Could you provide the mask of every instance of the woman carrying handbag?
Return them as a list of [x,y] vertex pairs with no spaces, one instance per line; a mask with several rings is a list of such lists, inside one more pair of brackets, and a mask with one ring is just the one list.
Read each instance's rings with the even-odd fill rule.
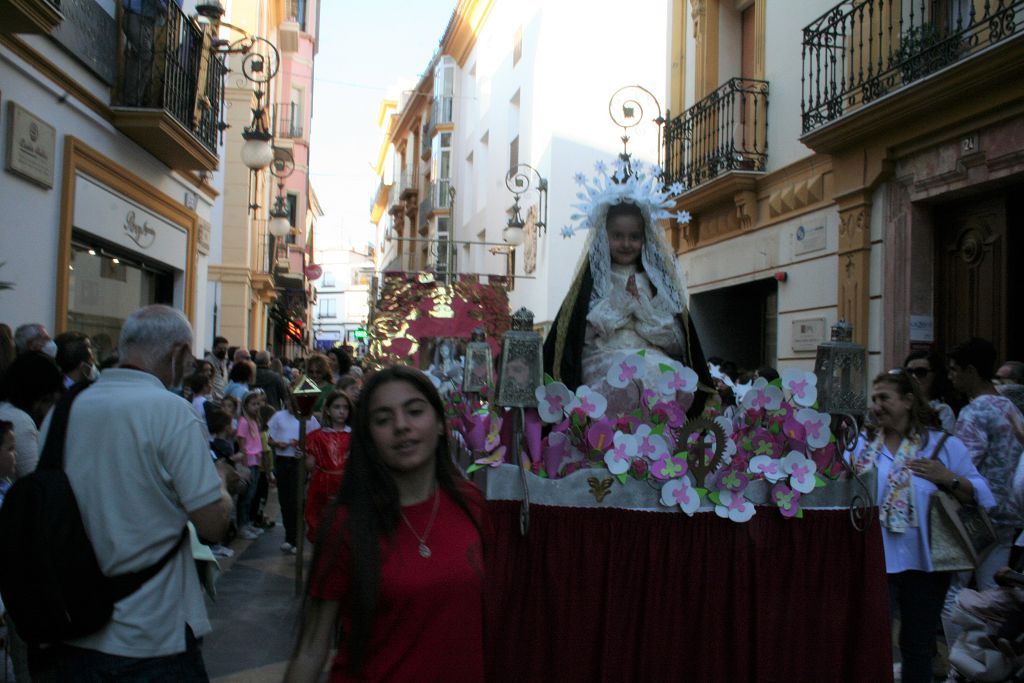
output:
[[932,682],[932,658],[935,652],[935,638],[951,572],[934,570],[929,533],[929,505],[932,494],[939,490],[947,491],[959,502],[989,508],[996,504],[988,485],[975,468],[963,443],[955,437],[942,438],[936,415],[909,374],[901,369],[876,376],[872,386],[870,413],[872,420],[859,439],[853,457],[853,464],[858,474],[875,470],[877,478],[876,494],[893,612],[900,617],[899,647],[902,663],[902,679],[905,683]]

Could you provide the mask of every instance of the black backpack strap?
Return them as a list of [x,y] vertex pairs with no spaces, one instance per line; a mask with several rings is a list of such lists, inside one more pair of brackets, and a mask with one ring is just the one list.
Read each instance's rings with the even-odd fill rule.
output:
[[54,408],[45,442],[36,469],[63,469],[65,440],[72,402],[86,389],[91,386],[91,382],[83,381],[74,385],[59,399]]
[[183,529],[178,541],[154,564],[137,571],[106,578],[112,599],[116,602],[134,593],[157,574],[177,553],[181,545],[190,535],[187,525]]
[[[71,387],[58,401],[53,411],[45,443],[36,469],[52,469],[63,470],[64,460],[64,449],[72,402],[93,383],[83,380]],[[115,602],[133,593],[154,576],[174,557],[180,546],[189,536],[187,525],[183,530],[177,542],[154,564],[141,570],[112,577],[107,577],[109,590]]]

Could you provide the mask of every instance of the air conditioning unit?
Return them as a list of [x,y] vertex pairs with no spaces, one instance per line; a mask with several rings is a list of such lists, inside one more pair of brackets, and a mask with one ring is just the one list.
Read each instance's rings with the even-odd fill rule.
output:
[[298,22],[293,19],[282,22],[278,27],[277,46],[282,52],[289,53],[297,52],[299,48],[299,39],[300,27]]

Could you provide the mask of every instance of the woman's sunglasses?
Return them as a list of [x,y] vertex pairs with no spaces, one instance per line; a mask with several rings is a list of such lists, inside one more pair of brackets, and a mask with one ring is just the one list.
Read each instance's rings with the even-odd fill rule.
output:
[[903,371],[919,379],[923,379],[932,372],[929,368],[921,367],[915,367],[911,368],[903,368]]

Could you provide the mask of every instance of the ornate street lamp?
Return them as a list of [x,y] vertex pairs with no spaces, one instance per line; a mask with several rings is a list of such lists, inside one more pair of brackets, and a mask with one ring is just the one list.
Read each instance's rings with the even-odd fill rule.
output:
[[503,240],[512,247],[520,246],[525,240],[524,230],[525,222],[521,215],[520,198],[535,187],[539,197],[539,218],[536,222],[537,227],[546,235],[548,182],[536,169],[527,164],[518,164],[506,174],[505,182],[508,189],[514,196],[514,203],[509,210],[510,217],[502,233]]
[[639,125],[645,118],[644,102],[646,102],[658,115],[652,120],[658,126],[657,163],[661,167],[661,149],[662,129],[666,121],[659,102],[651,92],[639,85],[629,85],[616,90],[609,100],[609,114],[614,123],[623,129],[621,140],[623,144],[623,152],[618,156],[624,163],[624,173],[627,178],[632,175],[631,156],[628,150],[629,136],[630,129]]
[[831,340],[823,343],[818,346],[814,371],[817,377],[817,391],[819,410],[836,415],[849,415],[861,417],[865,414],[867,405],[867,361],[864,347],[852,342],[853,326],[845,320],[839,320],[831,329]]

